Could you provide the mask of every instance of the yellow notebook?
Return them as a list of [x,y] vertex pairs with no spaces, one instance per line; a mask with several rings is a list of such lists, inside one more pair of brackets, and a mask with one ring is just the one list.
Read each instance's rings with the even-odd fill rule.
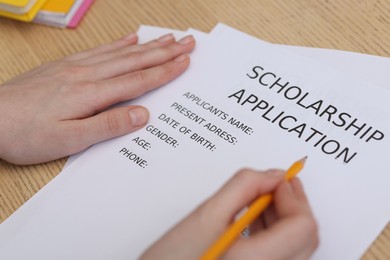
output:
[[23,7],[27,5],[30,1],[31,0],[0,0],[0,4],[11,5],[9,6],[19,7]]
[[48,0],[44,6],[42,7],[41,11],[47,12],[60,13],[65,14],[69,12],[69,11],[72,7],[75,1],[76,0]]
[[0,10],[11,13],[18,14],[23,14],[28,12],[36,2],[38,0],[27,0],[11,1],[8,5],[8,2],[6,2],[11,0],[0,0]]
[[[36,2],[29,11],[23,14],[17,14],[0,10],[0,16],[2,16],[14,19],[28,22],[34,19],[35,16],[41,8],[46,2],[48,0],[37,0]],[[10,2],[10,0],[0,0],[1,1],[6,1]],[[15,1],[15,3],[18,2],[18,1]],[[21,2],[23,1],[21,0],[19,1]],[[30,1],[25,1],[28,2]]]

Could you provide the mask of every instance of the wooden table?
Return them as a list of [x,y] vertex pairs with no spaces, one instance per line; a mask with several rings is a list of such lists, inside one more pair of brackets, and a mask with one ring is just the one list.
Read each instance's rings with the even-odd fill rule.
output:
[[[77,30],[64,30],[32,24],[27,24],[0,18],[0,83],[9,79],[42,63],[88,48],[110,41],[137,29],[142,24],[185,30],[190,27],[207,32],[211,30],[219,21],[268,41],[276,43],[338,49],[385,56],[390,56],[390,2],[386,0],[365,1],[359,0],[347,0],[343,1],[333,0],[324,1],[302,0],[291,1],[277,0],[135,0],[112,0],[108,1],[97,0]],[[63,158],[53,162],[29,166],[16,166],[0,160],[0,222],[4,220],[60,172],[67,159]],[[364,255],[363,259],[390,259],[390,224]]]

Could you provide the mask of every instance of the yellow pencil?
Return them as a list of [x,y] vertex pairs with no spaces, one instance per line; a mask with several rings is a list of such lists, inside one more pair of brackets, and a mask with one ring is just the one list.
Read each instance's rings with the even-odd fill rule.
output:
[[[212,245],[209,248],[200,258],[202,260],[212,260],[217,259],[222,256],[237,238],[245,228],[249,225],[269,206],[272,201],[272,194],[265,194],[253,202],[245,213],[225,231],[225,233]],[[298,174],[301,169],[302,169],[307,158],[307,156],[294,163],[286,172],[284,177],[287,181],[291,179]]]

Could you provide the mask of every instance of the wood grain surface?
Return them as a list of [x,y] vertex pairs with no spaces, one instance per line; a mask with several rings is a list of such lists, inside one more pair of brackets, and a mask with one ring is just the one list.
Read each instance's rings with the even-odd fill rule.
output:
[[[276,43],[338,49],[390,57],[390,1],[384,0],[326,0],[322,1],[306,0],[285,1],[281,0],[124,0],[96,0],[80,26],[75,30],[64,30],[39,25],[23,23],[0,18],[0,83],[1,83],[42,63],[111,41],[136,30],[142,24],[185,30],[190,27],[206,32],[210,31],[218,22],[222,22],[267,41]],[[29,166],[16,166],[0,160],[0,222],[2,222],[60,172],[67,159],[63,158],[49,163]],[[390,225],[388,225],[361,259],[390,259]]]

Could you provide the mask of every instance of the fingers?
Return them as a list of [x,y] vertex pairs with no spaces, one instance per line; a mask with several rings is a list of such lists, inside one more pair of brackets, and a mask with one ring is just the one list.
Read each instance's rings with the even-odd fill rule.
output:
[[[67,85],[80,86],[80,91],[72,91],[72,93],[80,93],[82,102],[89,105],[91,114],[101,111],[118,102],[126,101],[139,96],[151,90],[161,86],[174,79],[186,70],[189,65],[189,56],[186,54],[194,48],[195,41],[192,36],[185,37],[177,43],[171,43],[165,46],[156,47],[159,41],[172,41],[172,34],[168,34],[155,41],[150,42],[141,47],[145,50],[115,58],[105,62],[88,66],[68,66],[68,68],[63,70],[61,75],[70,81]],[[111,51],[107,51],[100,54],[105,55]],[[108,77],[110,78],[101,81],[100,79]],[[114,52],[113,48],[109,49]],[[114,75],[121,75],[116,77]]]
[[93,98],[96,106],[94,110],[100,110],[113,104],[135,98],[147,92],[163,85],[174,79],[184,72],[188,68],[190,60],[188,54],[182,54],[182,55],[173,60],[158,66],[143,70],[141,70],[118,77],[103,82],[94,89]]
[[267,228],[273,225],[278,219],[278,217],[275,208],[274,204],[271,204],[267,209],[262,215],[261,217],[263,220],[264,228]]
[[269,193],[274,189],[280,181],[282,181],[284,172],[275,170],[271,171],[261,172],[250,170],[242,170],[235,175],[232,179],[225,184],[221,190],[220,190],[204,204],[199,209],[205,216],[204,218],[208,220],[209,229],[215,231],[210,236],[212,241],[218,238],[222,232],[224,232],[231,223],[235,216],[243,209],[262,194]]
[[[228,182],[224,186],[210,201],[210,204],[218,208],[218,213],[231,217],[233,216],[261,195],[271,192],[283,178],[284,172],[279,170],[271,170],[263,172],[260,172],[252,170],[243,170],[239,172]],[[225,202],[229,200],[229,204]]]
[[70,152],[79,151],[84,149],[96,143],[132,132],[144,126],[147,122],[149,118],[149,113],[146,108],[139,106],[131,106],[129,107],[125,107],[115,108],[85,119],[65,121],[67,137],[67,144],[65,144]]
[[194,37],[188,36],[179,41],[168,45],[157,48],[153,48],[140,52],[131,52],[108,60],[91,66],[91,76],[98,80],[108,79],[131,72],[157,66],[167,62],[177,57],[182,54],[191,52],[195,45]]
[[[317,224],[316,223],[309,204],[299,179],[295,178],[289,183],[285,182],[280,185],[275,193],[274,202],[276,214],[278,215],[279,220],[267,230],[261,234],[265,237],[272,238],[280,242],[280,244],[285,245],[285,250],[279,250],[279,256],[281,257],[295,259],[307,259],[314,251],[318,244]],[[275,245],[274,250],[278,249]]]
[[318,243],[317,227],[302,187],[302,186],[297,178],[290,183],[284,182],[279,185],[274,194],[274,207],[278,220],[271,225],[268,229],[263,230],[256,234],[251,233],[251,238],[238,241],[229,251],[227,255],[227,259],[234,259],[234,256],[240,255],[244,253],[247,255],[247,259],[256,259],[260,256],[267,259],[307,259],[314,251]]
[[[69,59],[73,65],[62,70],[60,76],[65,76],[70,81],[69,86],[81,87],[79,89],[69,88],[69,94],[80,103],[89,108],[87,112],[83,107],[78,111],[78,115],[71,117],[65,116],[66,119],[79,118],[83,119],[63,121],[65,126],[69,142],[64,145],[68,148],[68,155],[86,148],[95,143],[128,133],[138,129],[146,124],[149,116],[147,111],[142,108],[118,108],[99,113],[115,103],[128,100],[139,96],[148,91],[165,84],[178,76],[186,70],[189,64],[189,57],[187,53],[193,49],[195,42],[191,35],[180,42],[174,42],[173,36],[169,34],[154,41],[141,45],[131,45],[137,42],[136,35],[130,35],[110,44],[88,51],[74,55]],[[116,55],[117,57],[92,65],[80,65],[81,61],[92,60],[96,58],[103,59]],[[135,120],[134,114],[139,114],[143,121]],[[98,79],[110,78],[102,81]],[[119,54],[126,51],[124,55]]]
[[[167,259],[193,259],[202,254],[225,230],[235,214],[255,199],[261,194],[271,192],[276,188],[275,195],[279,196],[275,201],[275,213],[279,214],[278,210],[282,210],[284,215],[267,230],[263,230],[257,234],[252,235],[248,238],[239,239],[228,251],[222,259],[290,259],[296,260],[301,259],[308,259],[315,247],[316,235],[314,220],[305,207],[308,207],[306,197],[298,180],[290,184],[283,181],[284,172],[278,171],[257,172],[252,170],[242,170],[230,180],[213,196],[162,237],[145,252],[141,259],[155,259],[165,255]],[[287,203],[292,203],[295,207],[289,207]],[[282,200],[288,200],[286,204]]]
[[[59,72],[59,77],[65,77],[65,81],[70,83],[79,82],[97,82],[101,83],[107,81],[106,86],[111,84],[110,80],[120,76],[161,65],[175,59],[183,54],[189,53],[194,48],[195,44],[194,38],[191,36],[187,36],[179,41],[170,43],[162,43],[157,40],[141,46],[136,45],[128,47],[126,50],[120,49],[114,50],[110,48],[111,52],[109,51],[101,53],[95,56],[89,56],[81,61],[77,60],[70,63],[65,62],[59,63],[63,67]],[[96,59],[103,59],[104,61],[96,63],[92,62]],[[82,64],[88,61],[93,63],[94,64]],[[124,50],[126,53],[121,55],[117,53],[123,52]],[[171,35],[167,35],[168,38],[171,39]],[[138,51],[133,51],[133,49],[138,49]]]
[[278,189],[279,192],[275,193],[274,201],[275,209],[277,213],[278,217],[283,218],[297,215],[302,214],[311,214],[311,210],[303,190],[302,184],[301,186],[299,179],[295,178],[289,183],[282,183]]
[[100,63],[106,61],[123,56],[128,57],[132,53],[146,51],[155,48],[164,46],[173,43],[175,39],[173,34],[166,34],[157,39],[148,42],[144,44],[138,44],[126,45],[107,51],[93,55],[77,61],[81,65],[90,65]]
[[302,184],[299,178],[293,178],[290,182],[292,188],[297,199],[303,203],[305,205],[309,205],[309,201],[308,200]]
[[138,40],[138,36],[136,34],[132,33],[130,34],[110,43],[98,46],[98,47],[81,52],[74,54],[64,58],[63,60],[66,61],[75,61],[87,58],[88,57],[102,53],[110,51],[130,45],[132,45],[136,44]]
[[[242,170],[224,185],[217,193],[204,203],[166,234],[150,248],[146,252],[140,259],[155,259],[165,255],[169,259],[194,259],[202,254],[216,239],[226,228],[236,213],[247,205],[257,197],[259,193],[270,192],[283,178],[283,171],[275,171],[259,172],[252,170]],[[244,258],[235,258],[238,259],[246,259]]]

